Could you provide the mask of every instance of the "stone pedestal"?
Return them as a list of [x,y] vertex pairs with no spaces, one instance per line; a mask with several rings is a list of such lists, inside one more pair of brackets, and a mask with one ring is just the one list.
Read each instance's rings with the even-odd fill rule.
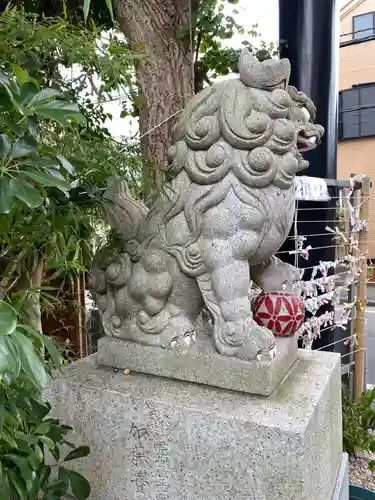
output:
[[296,361],[297,357],[297,341],[295,337],[276,338],[276,356],[270,361],[249,361],[221,355],[215,348],[211,336],[203,334],[199,336],[186,355],[178,356],[171,350],[141,344],[111,337],[105,337],[99,340],[99,347],[97,355],[97,361],[99,365],[123,370],[127,368],[132,371],[218,387],[253,394],[268,396],[278,387]]
[[332,500],[349,500],[349,468],[348,455],[345,453],[342,458],[341,465],[337,477],[336,484],[333,496],[332,495]]
[[339,356],[331,353],[299,351],[297,360],[279,387],[268,398],[201,385],[133,373],[127,376],[121,371],[96,366],[95,356],[71,365],[64,375],[54,381],[46,395],[54,407],[54,413],[75,428],[74,440],[91,446],[91,455],[77,463],[76,467],[90,480],[92,487],[91,500],[324,500],[336,499],[346,500],[345,472],[342,460],[340,366]]

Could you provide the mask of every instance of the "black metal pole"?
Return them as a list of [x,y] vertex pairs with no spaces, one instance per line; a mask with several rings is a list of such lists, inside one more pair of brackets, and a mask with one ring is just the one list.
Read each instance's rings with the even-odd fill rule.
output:
[[[281,56],[289,59],[292,67],[290,83],[311,97],[317,109],[316,122],[325,127],[325,134],[319,147],[305,155],[311,166],[301,175],[332,179],[336,177],[337,127],[338,75],[339,40],[338,23],[338,9],[337,0],[279,0],[279,33],[281,49]],[[315,249],[311,251],[309,260],[299,259],[299,267],[308,268],[317,264],[321,261],[335,261],[335,250],[331,236],[324,236],[326,226],[334,226],[336,199],[331,202],[299,202],[298,219],[298,233],[307,237],[306,246],[310,245]],[[330,344],[334,339],[334,331],[327,331],[314,344],[315,348]],[[292,250],[295,244],[290,238],[281,250]],[[285,260],[294,263],[294,256],[282,255]],[[335,198],[338,194],[337,189],[330,189],[330,195]],[[308,279],[310,273],[308,269],[304,275]]]

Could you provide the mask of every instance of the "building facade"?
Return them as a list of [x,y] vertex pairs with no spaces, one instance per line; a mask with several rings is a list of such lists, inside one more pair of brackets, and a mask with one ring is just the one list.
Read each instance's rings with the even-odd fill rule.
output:
[[352,173],[365,173],[371,177],[373,184],[371,196],[369,226],[369,257],[375,260],[375,0],[353,0],[344,5],[340,12],[340,55],[339,78],[339,117],[337,169],[337,178],[342,179],[350,177]]

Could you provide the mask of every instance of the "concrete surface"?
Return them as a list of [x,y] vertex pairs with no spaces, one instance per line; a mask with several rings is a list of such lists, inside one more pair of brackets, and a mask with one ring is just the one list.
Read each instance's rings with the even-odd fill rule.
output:
[[97,368],[94,357],[72,364],[65,374],[56,379],[45,394],[53,405],[54,414],[75,427],[74,442],[88,444],[92,450],[90,456],[70,464],[88,477],[92,487],[91,500],[243,500],[325,500],[338,497],[333,496],[339,480],[342,457],[340,369],[339,355],[330,353],[299,351],[297,361],[279,388],[268,398],[146,375],[132,374],[128,376],[107,368]]
[[349,500],[349,466],[348,455],[344,452],[342,459],[339,471],[337,477],[336,485],[334,493],[331,500]]

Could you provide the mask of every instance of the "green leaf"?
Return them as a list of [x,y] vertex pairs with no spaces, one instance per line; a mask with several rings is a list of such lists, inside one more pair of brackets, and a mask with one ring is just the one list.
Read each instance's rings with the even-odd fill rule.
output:
[[16,135],[19,137],[25,134],[22,128],[11,118],[7,116],[2,116],[2,120],[4,123],[5,127],[10,129]]
[[17,198],[22,201],[26,203],[30,208],[36,208],[41,204],[43,200],[40,194],[36,188],[21,178],[13,178],[10,182],[10,186],[12,194]]
[[[0,387],[0,431],[2,428],[5,411],[5,391],[3,386],[1,384]],[[0,471],[0,477],[1,475],[1,469]],[[1,468],[1,463],[0,466]]]
[[29,82],[22,85],[20,91],[20,100],[22,105],[24,106],[28,104],[37,93],[38,89],[34,83]]
[[53,113],[64,113],[69,115],[80,114],[79,107],[77,103],[73,102],[69,102],[61,100],[52,100],[54,101],[43,102],[39,103],[36,107],[37,113],[45,113],[43,112],[49,113],[47,118],[53,118]]
[[43,500],[61,500],[61,496],[59,493],[58,496],[48,492],[45,492],[43,496]]
[[0,462],[0,498],[3,499],[9,499],[10,497],[10,488],[8,478],[2,464]]
[[84,19],[86,23],[88,17],[90,6],[91,1],[89,0],[84,0],[84,1],[83,7]]
[[[18,377],[21,368],[20,364],[19,355],[17,347],[14,343],[12,335],[8,335],[0,339],[0,346],[6,354],[9,372],[11,373],[13,377]],[[0,365],[1,367],[1,362]]]
[[14,454],[4,454],[0,456],[0,460],[9,460],[13,462],[19,469],[21,473],[21,476],[26,486],[27,491],[32,488],[33,481],[33,477],[32,470],[26,457],[21,456]]
[[27,83],[31,83],[35,85],[38,89],[39,85],[38,83],[35,79],[28,75],[29,74],[25,71],[19,66],[15,64],[12,65],[13,73],[15,74],[18,84],[21,86]]
[[61,367],[62,363],[62,357],[60,352],[56,346],[53,340],[52,340],[46,335],[42,335],[41,338],[42,342],[50,355],[55,366],[57,368]]
[[55,100],[42,103],[38,104],[35,109],[38,114],[42,117],[52,119],[58,122],[62,125],[68,124],[71,119],[75,119],[81,122],[85,120],[79,111],[78,104],[64,101],[60,100]]
[[47,168],[46,170],[53,176],[60,180],[65,180],[65,178],[61,173],[58,168],[59,168],[60,167],[59,165],[57,169],[55,168]]
[[35,351],[33,344],[27,337],[17,330],[15,330],[12,335],[18,349],[21,365],[25,373],[36,388],[40,389],[47,383],[47,373],[41,361]]
[[55,444],[52,439],[47,436],[40,436],[40,441],[41,441],[51,450],[53,450],[55,448]]
[[24,441],[29,444],[34,445],[38,443],[39,439],[39,438],[33,435],[26,434],[21,431],[16,431],[14,435],[17,440],[21,440]]
[[52,175],[47,172],[35,170],[33,171],[21,171],[21,173],[27,176],[33,180],[45,186],[49,186],[56,187],[60,189],[64,192],[70,189],[70,183],[64,179],[63,180],[59,179],[55,176]]
[[46,434],[49,432],[50,428],[50,424],[46,422],[42,422],[35,430],[35,434]]
[[26,137],[24,136],[20,138],[14,143],[14,144],[10,153],[11,158],[18,158],[26,155],[32,153],[36,152],[37,146],[37,144],[35,140],[30,137]]
[[51,405],[48,403],[41,403],[41,402],[36,400],[36,399],[31,398],[30,400],[30,404],[32,408],[32,413],[39,419],[43,419],[47,416],[51,409]]
[[0,74],[0,83],[4,88],[8,96],[7,101],[7,105],[11,104],[16,110],[22,114],[23,114],[23,110],[22,109],[17,101],[19,97],[19,90],[18,85],[17,85],[9,80],[7,76],[2,72]]
[[74,175],[75,174],[75,170],[74,168],[68,160],[63,156],[59,154],[56,155],[56,156],[59,160],[61,163],[61,164],[70,175]]
[[7,443],[11,448],[17,448],[17,444],[12,435],[4,428],[1,432],[0,435],[1,439]]
[[114,16],[112,0],[106,0],[106,4],[110,13],[111,19],[113,23],[115,21]]
[[63,478],[68,478],[73,495],[75,496],[77,500],[85,500],[89,497],[90,493],[90,485],[86,478],[74,471],[60,467],[59,470],[59,477]]
[[49,478],[51,473],[51,467],[49,466],[44,466],[40,477],[40,486],[43,487]]
[[44,487],[44,491],[47,492],[54,493],[59,495],[58,498],[61,498],[61,494],[62,495],[66,494],[69,486],[68,478],[60,479],[60,476],[59,479],[54,481],[50,483]]
[[10,483],[16,492],[17,492],[18,498],[17,500],[27,500],[27,494],[26,490],[25,485],[20,476],[13,471],[9,469],[8,468],[7,473],[8,477],[10,481]]
[[36,94],[31,100],[29,104],[31,105],[35,105],[39,103],[41,103],[49,99],[53,98],[58,97],[62,94],[56,89],[50,88],[45,88]]
[[13,206],[14,202],[14,197],[11,191],[10,186],[10,182],[7,178],[3,177],[0,177],[0,215],[2,214],[6,214],[10,212]]
[[37,455],[35,452],[35,451],[28,455],[28,460],[31,467],[35,472],[40,466],[40,462],[37,457]]
[[35,448],[35,452],[36,456],[40,463],[44,463],[44,455],[42,450],[40,446],[38,445],[36,445]]
[[34,139],[38,142],[40,141],[40,128],[38,123],[35,117],[29,117],[27,124],[28,131],[30,135]]
[[87,446],[80,446],[73,450],[64,458],[64,462],[65,462],[69,461],[88,456],[90,452],[90,448]]
[[60,164],[57,162],[55,158],[52,158],[44,156],[42,157],[37,155],[33,155],[30,157],[28,157],[23,160],[20,163],[21,166],[33,166],[33,167],[46,169],[53,168],[60,168]]
[[0,137],[0,157],[4,157],[8,156],[9,153],[11,148],[11,138],[6,134],[1,134]]
[[9,85],[10,83],[9,77],[1,70],[0,71],[0,84],[5,85]]
[[0,301],[0,336],[9,335],[15,331],[17,324],[17,316],[15,310],[7,303],[3,301]]
[[56,462],[59,462],[60,458],[60,451],[58,447],[56,445],[55,448],[51,449],[50,450],[51,455],[53,456]]

